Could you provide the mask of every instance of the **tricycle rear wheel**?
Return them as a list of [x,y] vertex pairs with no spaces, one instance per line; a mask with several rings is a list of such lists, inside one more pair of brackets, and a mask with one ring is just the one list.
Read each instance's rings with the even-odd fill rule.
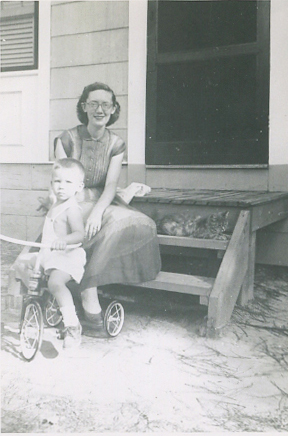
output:
[[116,337],[120,332],[122,329],[124,322],[124,309],[121,303],[115,300],[110,303],[105,312],[104,319],[104,327],[108,335],[112,337]]

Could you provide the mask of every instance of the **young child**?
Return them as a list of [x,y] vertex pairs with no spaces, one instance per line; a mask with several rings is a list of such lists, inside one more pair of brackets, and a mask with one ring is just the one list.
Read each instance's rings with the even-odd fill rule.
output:
[[[52,192],[55,196],[55,202],[50,208],[46,216],[42,233],[42,243],[51,245],[51,248],[41,248],[37,256],[40,256],[40,264],[48,278],[48,287],[49,291],[56,299],[63,317],[63,322],[65,326],[63,348],[69,348],[80,345],[81,339],[82,328],[76,313],[75,307],[71,293],[66,285],[72,278],[79,284],[84,273],[84,268],[86,260],[86,254],[83,248],[65,248],[69,245],[77,244],[82,242],[84,238],[84,224],[80,208],[74,196],[84,188],[84,168],[80,162],[71,158],[64,158],[55,162],[53,167],[51,184]],[[30,290],[33,287],[33,273],[29,283]]]

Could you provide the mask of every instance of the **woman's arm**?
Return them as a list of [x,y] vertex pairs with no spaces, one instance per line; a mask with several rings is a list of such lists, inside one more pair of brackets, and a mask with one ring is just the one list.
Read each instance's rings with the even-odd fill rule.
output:
[[115,196],[118,183],[121,171],[124,153],[122,153],[113,157],[112,157],[107,174],[105,186],[104,190],[95,207],[99,210],[105,211],[106,208],[110,205],[113,200]]
[[93,209],[89,217],[86,222],[85,233],[88,239],[95,235],[101,228],[102,217],[104,212],[114,199],[122,166],[122,162],[124,154],[124,152],[112,157],[107,174],[104,190],[102,194]]

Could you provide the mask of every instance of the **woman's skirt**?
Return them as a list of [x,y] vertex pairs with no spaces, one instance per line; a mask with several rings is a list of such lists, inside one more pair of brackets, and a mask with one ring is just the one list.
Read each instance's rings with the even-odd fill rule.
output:
[[[159,247],[157,237],[156,224],[151,218],[129,206],[116,196],[115,200],[105,211],[103,215],[102,226],[99,232],[91,240],[84,243],[84,247],[87,255],[87,261],[83,278],[80,286],[82,290],[92,287],[110,284],[122,283],[135,284],[147,281],[152,280],[156,277],[161,268],[161,263]],[[99,196],[95,190],[85,189],[85,193],[78,200],[83,212],[84,221],[87,219]]]

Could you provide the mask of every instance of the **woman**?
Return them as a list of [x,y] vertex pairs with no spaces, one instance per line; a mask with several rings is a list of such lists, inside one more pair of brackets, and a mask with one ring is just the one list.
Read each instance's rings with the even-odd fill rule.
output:
[[111,88],[103,83],[96,82],[85,87],[77,104],[77,112],[78,118],[82,124],[63,132],[55,141],[55,155],[57,159],[65,157],[72,157],[79,160],[85,168],[85,187],[78,199],[83,211],[85,226],[86,243],[84,244],[88,260],[81,286],[81,295],[85,318],[97,327],[102,325],[102,314],[97,292],[97,286],[115,283],[127,283],[134,284],[154,279],[160,270],[161,264],[155,224],[150,218],[128,206],[116,195],[116,191],[124,154],[125,144],[121,138],[107,128],[119,119],[120,107]]

